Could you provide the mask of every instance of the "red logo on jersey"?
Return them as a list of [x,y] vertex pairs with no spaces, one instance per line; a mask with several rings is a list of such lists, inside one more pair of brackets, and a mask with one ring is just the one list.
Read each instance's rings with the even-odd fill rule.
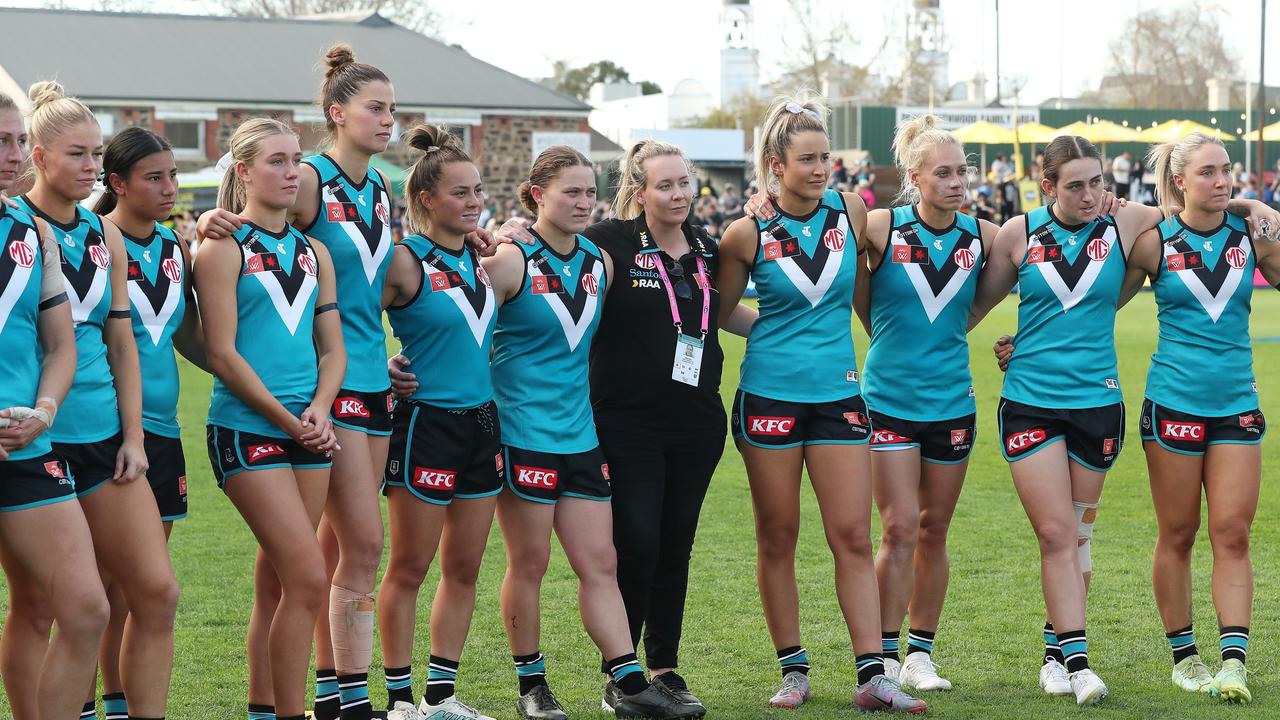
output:
[[795,417],[790,417],[748,416],[749,433],[758,435],[775,436],[787,436],[792,430],[795,423]]
[[1086,247],[1086,252],[1092,261],[1101,261],[1106,259],[1110,251],[1110,243],[1103,239],[1099,238],[1090,241]]
[[178,486],[180,495],[186,496],[187,492],[187,475],[183,475],[178,477]]
[[388,211],[386,205],[383,203],[377,203],[375,206],[375,213],[380,222],[384,224],[388,224]]
[[487,287],[492,287],[491,280],[488,274],[482,266],[477,265],[475,269],[476,277]]
[[326,211],[327,219],[332,222],[341,222],[344,220],[343,203],[332,202],[334,203],[326,203]]
[[1169,270],[1174,272],[1186,270],[1196,270],[1203,267],[1202,257],[1199,251],[1186,253],[1170,255],[1166,257],[1166,263]]
[[1047,440],[1047,433],[1041,428],[1035,428],[1015,433],[1006,437],[1006,451],[1010,454],[1016,453],[1033,448]]
[[564,294],[565,292],[563,281],[558,275],[537,275],[531,277],[532,284],[531,285],[533,294]]
[[583,288],[589,296],[594,297],[598,294],[598,280],[593,274],[587,274],[582,277],[582,284]]
[[250,274],[276,271],[280,269],[278,257],[273,253],[262,253],[251,255],[246,261],[246,274]]
[[871,444],[876,445],[883,445],[907,443],[913,442],[911,438],[899,434],[888,430],[876,430],[872,433]]
[[165,258],[161,264],[161,270],[170,281],[174,283],[179,282],[182,276],[182,265],[174,258]]
[[823,236],[823,242],[830,251],[836,252],[840,252],[844,249],[846,242],[846,234],[844,230],[840,228],[833,228],[826,231]]
[[353,397],[337,397],[334,402],[334,415],[339,418],[350,418],[354,417],[363,418],[367,418],[371,417],[370,413],[366,406],[360,399]]
[[1117,440],[1113,438],[1108,438],[1103,440],[1102,451],[1104,455],[1109,455],[1116,452]]
[[1235,269],[1242,269],[1246,264],[1248,253],[1242,248],[1238,246],[1227,249],[1224,256],[1231,267]]
[[1179,441],[1200,441],[1205,439],[1205,425],[1201,423],[1162,421],[1160,423],[1160,439]]
[[26,242],[20,241],[14,241],[9,248],[9,255],[14,262],[19,266],[23,268],[30,268],[33,266],[35,257],[34,252]]
[[65,478],[65,474],[61,465],[58,461],[49,461],[44,463],[44,469],[52,477],[61,479]]
[[1056,245],[1040,245],[1029,248],[1027,260],[1028,263],[1059,262],[1062,258],[1062,251],[1060,246]]
[[457,271],[431,272],[428,277],[432,292],[443,291],[457,287],[462,286],[462,280],[460,275]]
[[969,431],[966,429],[950,430],[950,432],[952,445],[962,445],[969,441]]
[[866,426],[870,424],[867,417],[862,413],[855,411],[843,413],[843,418],[851,425],[862,426]]
[[634,264],[641,269],[651,270],[656,267],[655,259],[653,253],[636,253],[634,260]]
[[299,265],[307,275],[314,277],[317,273],[317,268],[315,259],[309,253],[303,253],[298,256],[297,261]]
[[265,458],[277,455],[285,455],[285,451],[280,445],[273,443],[266,443],[252,446],[248,448],[248,463],[253,464]]
[[789,238],[781,241],[776,240],[764,243],[763,248],[763,256],[765,260],[775,260],[786,257],[792,257],[800,254],[801,252],[798,241],[794,239]]
[[514,466],[515,474],[515,482],[519,485],[526,487],[553,490],[558,486],[558,473],[554,470],[518,465]]
[[956,249],[953,255],[953,260],[955,264],[965,271],[971,271],[976,263],[976,256],[974,252],[967,248]]
[[453,490],[456,476],[456,472],[447,470],[441,470],[417,466],[414,470],[412,483],[415,487],[440,490]]
[[893,249],[892,262],[903,264],[923,264],[927,263],[929,258],[928,249],[922,246],[904,245],[894,245]]
[[89,247],[89,252],[90,258],[94,264],[102,270],[106,270],[110,265],[110,255],[108,249],[102,245],[94,245]]

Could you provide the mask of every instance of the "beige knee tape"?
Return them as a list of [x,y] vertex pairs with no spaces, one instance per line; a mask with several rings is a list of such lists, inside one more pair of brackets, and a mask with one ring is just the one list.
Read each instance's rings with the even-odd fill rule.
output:
[[366,673],[371,663],[374,620],[374,596],[355,592],[333,584],[330,591],[329,618],[335,665],[339,674]]
[[[1092,568],[1091,551],[1091,540],[1093,532],[1094,520],[1098,504],[1073,501],[1077,525],[1078,556],[1081,572],[1086,573],[1091,572]],[[1090,517],[1088,522],[1084,521],[1087,513]]]

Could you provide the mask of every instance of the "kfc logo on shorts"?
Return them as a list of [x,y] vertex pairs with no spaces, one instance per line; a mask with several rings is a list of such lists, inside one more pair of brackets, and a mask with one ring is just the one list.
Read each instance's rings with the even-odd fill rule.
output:
[[1102,447],[1102,453],[1105,455],[1110,455],[1115,453],[1117,448],[1117,440],[1113,438],[1108,438],[1103,440]]
[[1201,441],[1205,439],[1205,425],[1201,423],[1181,422],[1162,420],[1160,424],[1160,438],[1165,440],[1178,441]]
[[1228,249],[1224,254],[1224,256],[1230,266],[1234,269],[1242,269],[1246,264],[1248,253],[1242,248],[1237,246]]
[[778,436],[788,436],[795,425],[795,417],[748,416],[749,433],[755,435]]
[[826,231],[823,236],[823,242],[830,251],[835,252],[842,252],[846,243],[846,234],[844,230],[840,228],[833,228]]
[[25,269],[29,269],[33,266],[35,257],[34,252],[26,242],[16,241],[9,246],[9,255],[14,262],[19,266]]
[[1040,427],[1011,434],[1005,440],[1007,453],[1012,455],[1035,447],[1047,440],[1047,433]]
[[951,443],[953,446],[966,444],[969,440],[969,433],[968,429],[959,429],[957,430],[951,430],[950,433]]
[[251,464],[266,458],[278,455],[285,455],[285,451],[280,445],[273,443],[266,443],[252,446],[248,448],[248,462]]
[[913,442],[912,439],[889,430],[876,430],[872,433],[871,442],[872,445],[887,445],[908,443]]
[[598,295],[598,280],[595,275],[587,274],[582,277],[582,287],[589,296],[594,297]]
[[110,255],[108,249],[103,245],[94,245],[89,248],[90,259],[100,270],[106,270],[110,264]]
[[187,495],[187,475],[183,475],[178,477],[178,487],[180,495]]
[[515,474],[515,483],[521,486],[538,489],[554,490],[558,483],[558,474],[555,470],[518,465],[514,466]]
[[967,248],[962,248],[955,251],[953,255],[953,260],[958,267],[966,272],[972,270],[976,263],[976,256],[974,252]]
[[182,274],[182,267],[178,260],[174,258],[165,258],[161,264],[161,269],[164,274],[171,282],[176,283],[180,281]]
[[353,397],[338,397],[334,402],[335,416],[339,418],[370,418],[371,415],[365,404],[357,398]]
[[653,270],[656,266],[654,255],[653,253],[636,253],[634,260],[634,264],[639,268],[647,270]]
[[389,219],[387,207],[384,203],[377,203],[375,206],[375,213],[377,217],[382,224],[387,224]]
[[58,461],[49,461],[44,463],[44,470],[52,477],[60,479],[65,479],[65,474],[61,465]]
[[415,466],[412,483],[417,488],[436,490],[453,490],[456,476],[456,472]]
[[310,254],[300,254],[297,259],[298,264],[307,275],[314,277],[317,273],[317,268],[315,260]]
[[1090,241],[1086,247],[1086,252],[1092,261],[1103,261],[1108,257],[1110,250],[1110,243],[1103,239],[1099,238]]

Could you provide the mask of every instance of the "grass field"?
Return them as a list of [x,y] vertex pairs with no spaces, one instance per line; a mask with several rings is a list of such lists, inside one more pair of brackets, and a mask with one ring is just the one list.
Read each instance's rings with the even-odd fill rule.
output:
[[[1089,607],[1090,660],[1113,692],[1100,708],[1078,712],[1071,699],[1044,697],[1036,683],[1043,612],[1035,539],[1017,499],[997,443],[994,410],[1001,384],[989,349],[994,336],[1014,329],[1015,301],[1006,301],[971,337],[979,405],[979,438],[951,534],[952,580],[934,657],[957,690],[928,696],[933,716],[952,718],[1037,718],[1086,711],[1107,718],[1200,718],[1212,713],[1280,718],[1280,680],[1275,673],[1280,571],[1280,497],[1266,476],[1254,532],[1256,594],[1250,667],[1255,702],[1246,708],[1222,708],[1206,697],[1192,697],[1170,686],[1168,648],[1154,608],[1149,577],[1155,526],[1135,417],[1156,332],[1154,297],[1145,292],[1118,316],[1117,334],[1122,380],[1130,413],[1129,444],[1107,481],[1094,538],[1095,575]],[[850,716],[854,672],[852,654],[833,590],[832,563],[821,534],[816,505],[807,485],[798,565],[804,641],[813,663],[814,701],[793,714],[766,708],[779,675],[756,591],[751,507],[741,458],[730,447],[712,484],[694,553],[681,670],[715,718],[789,717],[818,719]],[[171,546],[183,592],[177,623],[177,654],[169,711],[171,719],[243,718],[247,678],[243,641],[251,598],[252,535],[212,479],[204,447],[203,422],[208,403],[209,377],[185,364],[181,413],[188,459],[191,516],[176,526]],[[574,577],[557,547],[543,590],[544,645],[552,685],[573,718],[600,717],[598,658],[577,618]],[[483,567],[476,616],[460,672],[459,693],[466,702],[500,719],[514,718],[515,681],[498,611],[498,591],[504,564],[503,546],[495,525]],[[1208,587],[1209,545],[1203,529],[1195,554],[1195,621],[1204,657],[1217,668],[1217,634]],[[1256,370],[1269,416],[1280,419],[1280,344],[1262,341],[1255,346]],[[1259,290],[1252,313],[1254,338],[1280,337],[1280,295]],[[427,661],[427,614],[438,574],[432,573],[422,591],[415,659],[415,687],[420,692]],[[732,398],[743,342],[726,334],[725,399]],[[370,686],[376,708],[384,702],[381,658],[376,648]],[[1266,442],[1264,467],[1275,468],[1280,460],[1280,439]],[[859,330],[857,344],[861,359],[867,340]],[[1206,390],[1212,392],[1212,368],[1205,368]],[[913,371],[912,358],[903,358],[904,370]],[[10,713],[0,698],[0,717]]]

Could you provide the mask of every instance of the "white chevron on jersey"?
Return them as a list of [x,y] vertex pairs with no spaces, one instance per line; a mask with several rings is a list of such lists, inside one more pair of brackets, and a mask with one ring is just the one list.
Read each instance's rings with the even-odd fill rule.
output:
[[[1107,244],[1107,252],[1101,260],[1091,260],[1073,289],[1069,289],[1059,274],[1057,263],[1049,262],[1035,263],[1047,285],[1052,290],[1063,306],[1065,313],[1080,303],[1086,296],[1097,278],[1118,241],[1115,225],[1107,225],[1101,238],[1086,241],[1090,243],[1100,239]],[[1042,245],[1038,238],[1033,238],[1028,241],[1028,249]],[[1065,251],[1063,255],[1065,261]]]
[[[13,271],[10,277],[8,285],[0,295],[0,331],[2,331],[18,299],[24,292],[33,269],[40,260],[38,234],[33,230],[29,229],[22,238],[16,239],[11,244],[23,243],[27,246],[31,257],[35,259],[30,267],[25,267],[15,262]],[[5,246],[0,245],[0,250]]]
[[[901,265],[921,302],[930,323],[942,312],[963,286],[972,271],[958,266],[948,282],[936,297],[920,265],[913,263],[902,263]],[[886,249],[886,257],[892,258],[892,246],[910,246],[902,236],[900,230],[894,230],[890,239],[890,247]],[[968,248],[976,257],[980,257],[981,243],[980,238],[971,238]],[[953,251],[967,247],[957,243]]]
[[[1216,295],[1212,294],[1194,271],[1187,270],[1174,272],[1202,306],[1213,322],[1216,323],[1242,281],[1248,256],[1253,251],[1249,242],[1242,242],[1237,247],[1245,252],[1245,260],[1239,268],[1232,265]],[[1165,258],[1178,253],[1171,243],[1164,246]],[[1226,257],[1219,257],[1218,263],[1227,263]]]
[[[449,288],[443,291],[457,306],[467,323],[478,346],[483,347],[488,334],[489,322],[495,310],[496,303],[494,295],[490,286],[480,281],[477,273],[475,281],[479,287],[484,289],[485,300],[483,312],[477,315],[463,288],[457,287]],[[425,273],[424,278],[439,270],[423,260],[421,264]]]
[[[563,302],[554,292],[540,295],[559,320],[571,353],[575,350],[595,317],[599,299],[597,295],[587,295],[584,302],[583,310],[576,323]],[[544,273],[533,260],[528,260],[527,269],[530,277],[554,275],[556,273]],[[597,287],[603,286],[603,263],[597,261],[593,263],[592,275],[597,279]],[[580,286],[576,292],[586,292]],[[580,283],[581,277],[575,278],[575,282]],[[566,287],[570,284],[565,282]]]
[[[811,306],[816,307],[826,294],[840,271],[845,245],[837,249],[828,248],[829,254],[827,260],[817,281],[813,283],[791,257],[781,257],[773,260],[799,292],[810,302]],[[843,232],[845,237],[851,236],[848,220],[845,212],[840,212],[836,227]],[[761,230],[760,243],[773,241],[772,235]]]
[[[108,268],[95,270],[93,280],[83,297],[79,296],[70,280],[64,276],[64,283],[71,306],[73,321],[77,325],[86,321],[101,301],[108,285],[110,269],[108,265]],[[87,248],[81,261],[85,263],[93,262]],[[98,246],[105,248],[105,244]]]
[[[379,267],[393,245],[389,222],[384,222],[376,251],[371,252],[367,241],[354,222],[343,221],[331,223],[340,227],[359,254],[366,278],[369,285],[373,283]],[[341,203],[328,185],[322,185],[322,195],[321,212],[330,203]],[[358,196],[363,205],[363,195]]]
[[[251,273],[253,277],[257,278],[270,298],[279,316],[291,334],[295,336],[301,318],[307,306],[314,300],[312,292],[316,284],[316,276],[304,272],[302,281],[292,303],[288,302],[282,287],[273,271]],[[240,246],[246,263],[255,253],[248,248],[249,242]],[[299,245],[299,250],[311,258],[311,262],[318,264],[311,248]]]
[[[182,278],[170,282],[165,301],[158,312],[153,311],[151,302],[146,296],[145,292],[137,281],[128,281],[128,292],[133,308],[137,312],[155,345],[159,345],[163,334],[178,305],[184,291]],[[170,257],[182,266],[183,260],[180,248],[174,243]]]

